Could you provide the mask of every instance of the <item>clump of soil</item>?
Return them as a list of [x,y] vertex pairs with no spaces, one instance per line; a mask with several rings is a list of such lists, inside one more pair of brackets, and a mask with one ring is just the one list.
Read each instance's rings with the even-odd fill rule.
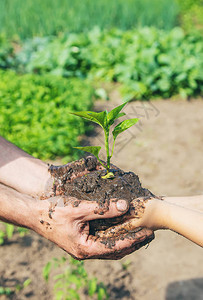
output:
[[[112,226],[120,223],[127,219],[132,218],[132,210],[134,213],[135,217],[144,211],[144,201],[154,196],[149,190],[142,187],[138,176],[132,172],[125,172],[115,166],[111,165],[111,171],[114,175],[114,178],[104,179],[101,177],[106,174],[106,170],[99,163],[95,157],[89,156],[64,166],[50,166],[49,170],[54,179],[54,195],[64,195],[72,199],[73,206],[78,206],[81,200],[97,201],[98,205],[98,209],[95,213],[103,215],[109,208],[110,199],[124,199],[128,201],[129,205],[129,211],[123,216],[110,219],[103,219],[95,220],[90,222],[90,235],[99,236],[100,231],[103,231]],[[134,203],[134,199],[142,197],[142,200],[138,200]],[[129,228],[125,231],[133,236],[133,232],[129,232]]]

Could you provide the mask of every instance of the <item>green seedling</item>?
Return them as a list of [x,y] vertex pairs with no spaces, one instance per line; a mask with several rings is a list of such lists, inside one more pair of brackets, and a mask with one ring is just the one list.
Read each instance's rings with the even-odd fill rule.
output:
[[122,269],[125,271],[127,271],[130,266],[132,263],[130,260],[127,260],[123,262],[122,265]]
[[120,105],[109,112],[107,110],[100,112],[99,113],[90,111],[72,112],[71,114],[78,116],[93,122],[96,123],[101,126],[104,131],[105,142],[106,158],[106,165],[103,163],[99,157],[99,153],[101,149],[101,146],[74,147],[77,149],[92,153],[106,170],[106,175],[101,178],[105,179],[114,177],[114,175],[110,170],[110,161],[112,157],[114,150],[115,142],[118,135],[126,130],[138,122],[139,118],[128,119],[121,122],[117,125],[114,128],[112,132],[113,138],[113,144],[111,152],[110,154],[110,150],[109,140],[110,130],[111,126],[114,124],[115,120],[125,115],[125,113],[120,111],[124,108],[123,107],[129,102],[125,102],[124,104]]
[[14,225],[2,222],[0,222],[0,227],[3,229],[0,229],[0,245],[2,245],[7,241],[11,239],[13,237],[14,233],[18,233],[20,237],[22,237],[29,233],[29,230],[26,228],[19,227],[15,227]]
[[48,282],[52,269],[55,268],[59,273],[53,277],[54,283],[54,292],[56,300],[63,300],[61,299],[70,300],[81,300],[80,294],[83,293],[88,294],[88,299],[106,300],[110,298],[107,291],[107,287],[95,277],[91,278],[85,268],[83,261],[78,261],[72,258],[67,259],[65,256],[60,258],[54,258],[46,264],[43,270],[43,275],[44,279]]

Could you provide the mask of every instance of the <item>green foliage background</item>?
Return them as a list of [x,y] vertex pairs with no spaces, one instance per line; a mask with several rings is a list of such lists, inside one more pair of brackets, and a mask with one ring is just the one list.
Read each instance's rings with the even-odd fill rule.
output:
[[20,0],[0,0],[0,32],[5,34],[10,37],[17,35],[24,39],[29,37],[38,36],[55,35],[61,32],[80,32],[87,31],[98,25],[101,29],[116,27],[125,30],[136,27],[147,26],[153,26],[164,29],[169,30],[177,25],[177,18],[179,10],[176,0],[153,0],[153,5],[151,0],[101,0],[97,1],[91,0],[56,0],[28,0],[24,1]]
[[[124,100],[149,99],[156,97],[168,98],[178,94],[185,98],[188,97],[202,95],[203,69],[203,49],[202,36],[196,29],[201,29],[202,21],[202,0],[169,0],[153,0],[153,6],[150,0],[102,0],[97,2],[90,0],[79,1],[61,0],[57,1],[51,0],[28,0],[23,2],[19,0],[0,0],[0,69],[5,70],[0,72],[0,104],[1,108],[0,121],[0,133],[34,156],[46,159],[58,156],[66,156],[70,160],[78,157],[71,147],[79,145],[79,136],[85,133],[87,124],[67,114],[69,110],[89,110],[92,105],[93,86],[103,82],[118,82]],[[179,27],[174,27],[181,23],[185,31]],[[5,71],[12,68],[16,73],[9,71]]]
[[103,81],[118,82],[122,84],[121,90],[125,99],[147,99],[155,97],[160,97],[167,98],[179,94],[183,97],[199,95],[202,92],[201,87],[203,80],[203,46],[201,34],[195,33],[189,34],[185,34],[181,28],[177,27],[168,32],[154,28],[144,27],[146,28],[124,31],[118,29],[106,30],[102,31],[97,28],[87,33],[79,34],[65,34],[56,38],[39,38],[27,41],[17,55],[14,63],[21,72],[31,72],[41,74],[49,73],[66,77],[71,77],[88,78],[94,81]]
[[14,51],[13,47],[11,43],[4,35],[0,35],[0,69],[5,69],[12,66],[13,61]]
[[203,0],[187,0],[181,1],[183,0],[177,0],[181,13],[179,16],[180,21],[182,26],[185,30],[190,31],[199,30],[202,34],[203,32]]
[[77,119],[68,113],[71,111],[84,110],[90,110],[92,106],[92,88],[86,83],[78,79],[64,79],[49,75],[42,76],[27,74],[29,75],[18,75],[14,72],[10,71],[0,71],[0,131],[3,136],[33,156],[43,159],[52,159],[58,156],[64,157],[68,160],[78,158],[78,153],[72,147],[79,145],[78,136],[83,135],[88,128],[84,120]]

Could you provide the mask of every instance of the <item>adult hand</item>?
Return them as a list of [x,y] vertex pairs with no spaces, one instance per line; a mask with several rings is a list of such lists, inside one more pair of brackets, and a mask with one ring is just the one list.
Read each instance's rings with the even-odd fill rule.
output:
[[109,247],[106,243],[106,239],[94,237],[89,234],[89,221],[93,219],[102,218],[109,218],[119,216],[125,213],[128,208],[126,202],[121,200],[115,201],[110,201],[109,210],[100,215],[95,213],[98,209],[96,201],[82,201],[79,203],[74,199],[61,196],[55,197],[45,200],[36,200],[28,195],[22,194],[10,188],[0,184],[0,220],[31,229],[53,242],[77,259],[97,258],[108,259],[119,259],[132,252],[147,242],[154,238],[151,231],[138,232],[133,239],[128,237],[122,240],[118,240]]
[[78,201],[72,198],[68,199],[61,196],[57,196],[43,201],[38,201],[37,208],[37,215],[34,217],[35,221],[32,229],[53,242],[70,254],[70,255],[79,260],[84,259],[96,258],[109,259],[119,259],[131,253],[152,240],[153,238],[153,232],[147,229],[143,229],[135,233],[134,238],[127,236],[124,238],[115,240],[108,240],[108,244],[106,238],[101,238],[89,235],[89,221],[97,219],[118,217],[125,213],[129,209],[126,200],[110,201],[109,210],[102,215],[96,214],[98,209],[98,205],[96,201]]
[[[110,244],[106,245],[106,239],[95,238],[89,235],[89,222],[90,218],[93,220],[99,218],[110,218],[122,215],[125,211],[117,212],[115,202],[111,203],[108,211],[102,216],[94,213],[97,206],[97,202],[82,201],[78,207],[73,207],[71,204],[66,207],[59,207],[58,204],[59,199],[54,197],[49,198],[50,196],[59,195],[63,192],[60,188],[60,182],[54,186],[57,188],[53,192],[53,180],[46,164],[39,160],[32,157],[4,139],[0,137],[0,150],[3,155],[0,160],[0,182],[4,184],[0,186],[0,219],[17,225],[27,227],[32,229],[54,242],[72,255],[80,259],[87,258],[101,258],[118,259],[138,249],[153,239],[153,232],[150,230],[142,229],[135,233],[133,237],[122,237],[115,242],[111,242],[113,248],[109,248]],[[89,158],[83,170],[79,168],[78,172],[71,173],[71,166],[78,163],[71,163],[61,167],[54,167],[50,170],[54,173],[59,171],[63,175],[65,180],[69,176],[72,178],[91,172],[92,167],[96,164],[96,168],[100,169],[101,167],[95,159]],[[50,210],[50,202],[52,203],[56,200],[55,210],[53,214]],[[42,201],[33,199],[32,197],[46,199]]]

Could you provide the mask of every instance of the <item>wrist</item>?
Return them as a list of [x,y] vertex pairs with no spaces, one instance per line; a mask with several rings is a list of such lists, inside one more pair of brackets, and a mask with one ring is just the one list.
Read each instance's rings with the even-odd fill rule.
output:
[[24,179],[23,184],[19,187],[21,188],[21,192],[28,194],[28,195],[37,196],[45,195],[47,193],[51,192],[53,181],[51,177],[51,175],[48,171],[48,165],[40,160],[39,159],[31,158],[23,158],[23,173],[22,175]]
[[14,190],[3,185],[0,185],[0,220],[10,223],[14,224],[14,225],[26,227],[32,229],[33,217],[33,213],[35,210],[36,205],[35,207],[36,200],[35,200],[31,197],[27,195],[24,195]]
[[[0,160],[0,182],[22,193],[34,196],[38,196],[45,192],[51,189],[51,176],[48,171],[48,167],[46,163],[29,155],[13,145],[3,139],[3,141],[0,137],[0,148],[3,157]],[[4,155],[7,154],[7,156]]]
[[[50,203],[46,200],[35,200],[34,202],[30,202],[29,211],[31,211],[30,219],[29,223],[30,229],[31,229],[40,234],[43,235],[43,230],[42,230],[44,227],[41,222],[47,219],[50,207]],[[45,217],[46,215],[46,219]]]
[[167,229],[168,210],[167,203],[159,199],[155,198],[153,198],[148,201],[146,205],[145,217],[144,224],[147,228],[154,230],[163,229]]

